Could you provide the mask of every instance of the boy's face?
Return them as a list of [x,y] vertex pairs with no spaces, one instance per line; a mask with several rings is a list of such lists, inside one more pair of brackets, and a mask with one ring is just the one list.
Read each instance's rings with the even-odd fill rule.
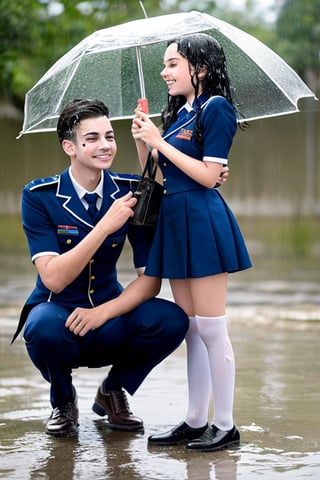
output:
[[110,120],[104,116],[82,120],[76,129],[74,141],[63,141],[63,147],[65,151],[71,158],[72,164],[76,164],[79,168],[82,166],[86,168],[99,170],[104,169],[110,169],[117,150],[114,134]]

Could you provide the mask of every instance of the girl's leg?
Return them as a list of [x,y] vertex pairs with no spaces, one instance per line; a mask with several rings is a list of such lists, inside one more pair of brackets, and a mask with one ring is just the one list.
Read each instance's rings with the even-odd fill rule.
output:
[[208,414],[208,408],[211,391],[211,383],[207,349],[200,336],[196,318],[192,315],[193,311],[193,307],[191,293],[189,285],[189,280],[171,280],[171,286],[175,302],[188,314],[190,323],[188,331],[186,335],[187,357],[188,389],[188,408],[185,421],[190,427],[195,428],[202,427],[207,424]]
[[227,329],[227,320],[225,314],[226,293],[227,285],[227,274],[219,274],[221,275],[212,276],[199,279],[191,279],[190,284],[195,310],[199,333],[206,347],[208,354],[210,368],[214,402],[214,417],[213,422],[215,426],[221,430],[227,431],[232,429],[233,425],[233,406],[235,374],[235,364],[234,355]]
[[204,426],[208,420],[208,410],[211,391],[211,385],[210,372],[207,349],[199,333],[196,317],[189,317],[190,325],[186,336],[187,356],[188,393],[188,408],[186,416],[186,423],[193,428],[198,428]]
[[167,432],[152,435],[147,439],[151,444],[160,445],[173,445],[182,444],[200,437],[207,429],[208,406],[211,390],[210,372],[206,347],[201,338],[198,331],[197,322],[193,314],[193,307],[191,293],[188,280],[170,280],[175,301],[187,314],[189,318],[189,328],[186,335],[189,399],[186,420],[180,423]]
[[214,317],[197,317],[200,334],[207,348],[209,358],[214,404],[214,411],[213,424],[221,430],[226,431],[231,430],[234,424],[233,417],[233,407],[235,374],[235,363],[233,349],[228,334],[226,316]]

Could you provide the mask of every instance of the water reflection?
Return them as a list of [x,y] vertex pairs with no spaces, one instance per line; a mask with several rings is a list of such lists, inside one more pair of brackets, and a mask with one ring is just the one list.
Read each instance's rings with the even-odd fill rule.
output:
[[69,439],[51,438],[44,433],[45,423],[50,412],[48,386],[39,376],[27,357],[22,340],[10,348],[8,335],[0,338],[0,478],[19,480],[75,480],[89,478],[93,480],[206,480],[275,479],[318,478],[320,459],[320,442],[318,431],[320,413],[317,407],[320,384],[317,362],[318,342],[317,334],[311,330],[297,331],[232,323],[230,329],[236,355],[237,371],[235,415],[242,439],[240,449],[211,453],[188,452],[184,447],[148,447],[147,438],[152,433],[169,428],[181,420],[186,408],[185,350],[183,346],[154,370],[130,402],[133,411],[145,420],[145,433],[114,432],[107,428],[104,420],[95,416],[91,409],[97,386],[106,372],[102,369],[81,369],[74,372],[74,381],[79,395],[80,428],[78,437]]

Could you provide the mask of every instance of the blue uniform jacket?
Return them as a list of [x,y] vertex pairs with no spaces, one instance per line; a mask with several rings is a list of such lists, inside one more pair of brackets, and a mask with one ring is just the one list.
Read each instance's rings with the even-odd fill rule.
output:
[[[24,187],[22,195],[22,217],[23,227],[27,238],[32,259],[39,253],[52,254],[63,254],[77,245],[93,229],[92,220],[75,191],[67,169],[62,174],[51,177],[34,180]],[[32,307],[40,303],[48,301],[63,304],[73,308],[80,307],[93,307],[118,296],[124,288],[118,282],[116,265],[127,237],[133,249],[133,261],[136,268],[145,266],[153,235],[153,229],[147,227],[135,226],[127,222],[122,228],[107,237],[88,264],[78,277],[59,294],[55,294],[46,288],[38,275],[35,287],[22,310],[18,327],[12,341],[16,338],[23,326],[28,314]],[[95,224],[103,216],[115,199],[124,195],[130,190],[134,190],[139,179],[138,175],[120,174],[104,170],[103,193],[102,205],[96,217]]]

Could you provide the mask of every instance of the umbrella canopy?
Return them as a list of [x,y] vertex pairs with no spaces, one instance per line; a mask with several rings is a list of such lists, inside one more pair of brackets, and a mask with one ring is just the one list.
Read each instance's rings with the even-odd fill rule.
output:
[[268,117],[297,112],[305,99],[314,108],[316,97],[290,66],[283,61],[278,55],[254,37],[223,21],[204,13],[193,11],[186,13],[180,13],[142,19],[97,31],[84,39],[56,62],[26,95],[24,124],[20,136],[26,133],[52,131],[56,129],[57,120],[62,109],[68,102],[76,98],[89,98],[102,100],[109,108],[111,120],[133,118],[138,98],[147,96],[150,116],[159,115],[167,101],[167,89],[160,75],[167,41],[179,35],[202,32],[212,35],[219,41],[225,51],[231,83],[235,92],[235,98],[240,107],[241,119],[247,121]]

